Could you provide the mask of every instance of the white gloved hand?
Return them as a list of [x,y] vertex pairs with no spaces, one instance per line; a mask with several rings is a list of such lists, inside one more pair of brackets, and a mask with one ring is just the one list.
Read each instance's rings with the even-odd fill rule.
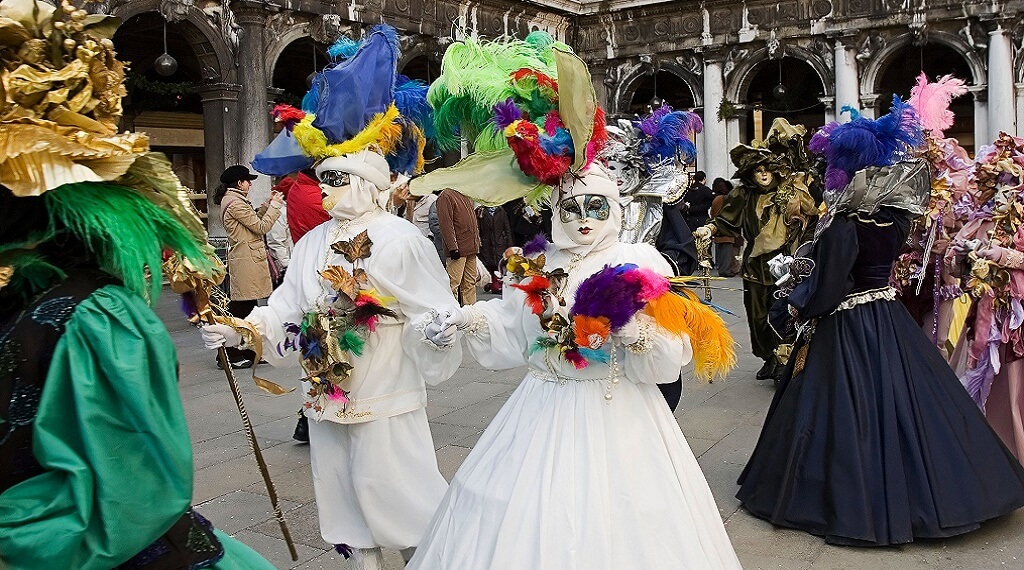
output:
[[692,232],[695,238],[699,238],[706,239],[712,237],[712,230],[710,226],[705,225],[698,228]]
[[641,334],[639,324],[636,317],[634,316],[615,333],[621,342],[625,345],[632,345],[639,341]]
[[210,324],[202,326],[202,336],[206,349],[216,349],[222,347],[236,347],[242,344],[243,340],[241,334],[231,327],[223,324]]
[[435,345],[442,348],[450,346],[454,343],[456,337],[457,327],[454,325],[446,325],[442,322],[440,323],[435,320],[426,326],[424,330],[424,335],[426,339]]
[[469,316],[464,309],[456,307],[449,310],[444,317],[440,324],[445,328],[449,326],[454,326],[460,329],[466,328],[470,321]]

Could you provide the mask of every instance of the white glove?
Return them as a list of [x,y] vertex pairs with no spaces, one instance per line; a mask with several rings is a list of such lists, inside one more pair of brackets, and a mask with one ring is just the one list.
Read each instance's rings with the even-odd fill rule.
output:
[[640,328],[636,317],[633,317],[615,333],[624,345],[630,345],[634,344],[640,340]]
[[712,231],[709,226],[705,225],[698,228],[692,232],[695,238],[699,238],[706,239],[712,237]]
[[449,310],[441,321],[440,323],[443,328],[454,326],[461,330],[462,329],[469,325],[470,320],[468,314],[464,309],[455,307]]
[[435,345],[442,348],[450,346],[455,342],[457,327],[454,325],[446,325],[442,322],[440,323],[435,320],[426,326],[424,330],[424,335],[426,339]]
[[243,340],[242,336],[234,329],[228,325],[220,324],[210,324],[202,326],[202,338],[207,349],[216,349],[222,347],[236,347],[242,344]]

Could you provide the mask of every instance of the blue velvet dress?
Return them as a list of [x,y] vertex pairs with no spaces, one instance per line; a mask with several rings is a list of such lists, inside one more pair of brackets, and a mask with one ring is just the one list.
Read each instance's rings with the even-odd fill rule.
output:
[[787,299],[803,320],[816,320],[813,333],[800,335],[771,406],[760,438],[739,480],[738,497],[750,513],[779,526],[803,529],[836,545],[873,546],[908,543],[916,539],[948,537],[974,530],[983,522],[1024,506],[1024,470],[992,430],[943,358],[900,302],[886,291],[892,264],[908,233],[910,222],[900,211],[883,209],[870,218],[836,217],[810,251],[816,267]]

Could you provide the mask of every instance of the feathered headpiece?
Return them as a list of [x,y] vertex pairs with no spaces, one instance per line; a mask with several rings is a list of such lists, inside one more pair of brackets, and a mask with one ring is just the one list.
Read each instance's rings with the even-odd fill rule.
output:
[[265,174],[278,176],[292,173],[327,157],[354,154],[370,147],[385,156],[391,171],[410,175],[422,172],[424,164],[425,133],[433,130],[430,108],[426,103],[427,85],[395,73],[399,53],[397,33],[391,26],[382,24],[373,28],[369,35],[357,42],[344,36],[328,49],[333,61],[315,77],[309,93],[304,97],[301,109],[279,104],[271,114],[286,127],[253,162],[254,169]]
[[923,71],[918,77],[916,85],[912,88],[909,102],[917,112],[920,119],[921,127],[929,132],[933,138],[943,138],[943,131],[951,127],[954,122],[954,114],[949,108],[953,99],[966,94],[968,90],[963,81],[947,74],[934,82],[928,82],[927,75]]
[[590,165],[607,140],[603,110],[598,106],[590,76],[585,64],[564,44],[554,41],[545,32],[533,32],[524,40],[481,42],[471,39],[450,46],[444,56],[441,75],[430,88],[428,100],[434,110],[436,142],[441,149],[455,149],[461,144],[460,135],[473,143],[476,152],[451,168],[437,170],[412,182],[412,194],[423,195],[449,186],[483,204],[496,205],[525,196],[531,199],[541,198],[569,172],[580,172]]
[[77,237],[105,268],[119,275],[128,287],[152,301],[160,291],[161,254],[171,251],[187,257],[194,268],[210,276],[222,269],[207,241],[205,229],[166,156],[151,152],[145,133],[118,132],[124,94],[124,64],[116,58],[112,39],[119,21],[111,16],[85,13],[66,0],[55,6],[35,0],[4,0],[0,5],[0,67],[3,71],[0,102],[0,184],[16,199],[42,195],[50,220],[49,233],[34,233],[0,243],[0,273],[13,269],[17,289],[19,272],[30,273],[28,261],[40,258],[36,246],[52,237],[54,224],[60,224]]
[[[883,167],[892,165],[908,156],[911,150],[919,146],[923,141],[920,119],[915,108],[894,95],[890,112],[875,120],[868,119],[858,115],[851,121],[843,124],[832,122],[821,128],[812,138],[809,144],[810,151],[824,155],[827,165],[825,176],[825,187],[827,191],[836,191],[846,186],[855,172],[871,166]],[[855,112],[845,106],[843,111]]]
[[657,167],[667,160],[678,160],[684,164],[690,164],[695,160],[697,152],[693,139],[695,134],[702,132],[703,124],[699,115],[685,111],[675,111],[666,104],[647,116],[637,121],[620,120],[614,134],[602,153],[602,158],[624,162],[635,162],[649,174]]
[[811,164],[807,154],[804,139],[806,128],[802,125],[792,125],[784,118],[775,118],[764,140],[753,140],[749,145],[739,144],[730,151],[730,157],[737,170],[734,177],[749,180],[754,170],[762,164],[784,175],[796,172],[806,172],[810,170]]

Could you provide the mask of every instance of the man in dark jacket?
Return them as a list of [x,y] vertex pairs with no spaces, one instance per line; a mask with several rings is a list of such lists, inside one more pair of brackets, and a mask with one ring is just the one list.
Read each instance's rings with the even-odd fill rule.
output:
[[500,268],[505,250],[513,245],[512,232],[507,214],[501,207],[488,207],[482,206],[477,209],[478,225],[481,243],[479,256],[481,261],[490,274],[485,289],[494,292],[500,292],[500,281],[495,274]]
[[692,229],[700,227],[707,224],[714,195],[712,191],[706,184],[706,173],[702,171],[697,171],[691,184],[684,194],[682,208],[682,213],[687,226]]
[[443,244],[449,258],[446,265],[450,280],[450,285],[453,293],[463,306],[476,303],[477,255],[480,250],[480,236],[473,202],[467,197],[451,188],[446,188],[440,194],[436,203]]

